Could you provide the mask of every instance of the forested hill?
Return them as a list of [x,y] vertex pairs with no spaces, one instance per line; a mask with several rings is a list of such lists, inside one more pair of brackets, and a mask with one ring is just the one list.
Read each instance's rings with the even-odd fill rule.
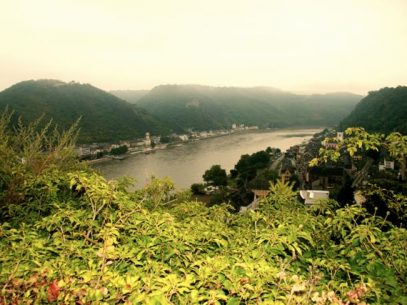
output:
[[328,126],[337,125],[354,107],[362,96],[345,93],[318,95],[298,95],[264,87],[250,88],[222,87],[212,87],[192,85],[164,85],[156,87],[149,91],[117,91],[111,92],[137,104],[131,104],[111,94],[87,84],[81,84],[74,82],[67,83],[56,80],[31,80],[18,83],[0,93],[0,111],[7,107],[15,111],[14,121],[21,115],[23,122],[32,121],[45,114],[44,122],[52,119],[61,129],[65,129],[81,117],[79,143],[110,142],[144,136],[147,131],[153,134],[167,134],[171,132],[182,132],[189,128],[200,130],[230,128],[235,123],[264,127],[315,126]]
[[145,132],[158,133],[169,128],[142,109],[88,84],[68,83],[55,80],[31,80],[18,83],[0,93],[0,111],[7,107],[15,111],[15,119],[20,115],[25,122],[32,121],[45,114],[44,122],[51,119],[62,129],[69,127],[74,122],[81,117],[79,142],[85,143],[94,142],[107,142],[144,136]]
[[384,88],[377,91],[369,92],[368,96],[363,99],[355,108],[352,113],[341,122],[340,128],[344,129],[348,127],[357,126],[363,127],[370,132],[376,132],[389,133],[393,131],[397,131],[407,135],[407,86],[400,86],[395,88]]
[[162,85],[154,88],[138,100],[137,105],[145,109],[150,113],[167,122],[175,128],[214,129],[230,127],[234,123],[250,125],[257,125],[261,127],[318,126],[328,126],[337,125],[344,117],[348,115],[362,96],[346,93],[336,93],[320,95],[299,95],[264,87],[248,88],[226,87],[212,87],[193,85]]

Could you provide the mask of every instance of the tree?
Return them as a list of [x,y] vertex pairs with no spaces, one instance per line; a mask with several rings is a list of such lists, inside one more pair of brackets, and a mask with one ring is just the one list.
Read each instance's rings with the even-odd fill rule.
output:
[[127,153],[128,149],[128,147],[124,145],[116,148],[112,148],[110,152],[113,155],[119,155]]
[[160,144],[161,143],[165,144],[170,142],[170,138],[167,136],[161,136],[160,140]]
[[395,133],[392,133],[386,137],[386,147],[388,150],[391,156],[397,159],[400,163],[400,167],[401,180],[404,181],[406,180],[406,168],[407,146],[407,136],[404,136],[397,132],[393,132]]
[[265,151],[260,151],[250,155],[246,154],[241,156],[240,160],[238,162],[235,166],[235,169],[238,173],[238,178],[242,180],[244,186],[247,182],[255,178],[257,173],[257,170],[266,168],[268,166],[270,159],[270,154]]
[[226,170],[222,169],[220,165],[213,165],[209,170],[205,171],[205,172],[203,176],[204,181],[211,185],[218,186],[226,186],[227,184],[227,179]]
[[270,186],[270,182],[275,183],[278,179],[278,174],[276,171],[270,170],[265,170],[265,171],[256,176],[255,178],[248,183],[248,187],[252,189],[261,189],[268,190]]
[[200,183],[193,183],[191,186],[191,190],[194,195],[200,195],[205,194],[204,187],[204,185]]

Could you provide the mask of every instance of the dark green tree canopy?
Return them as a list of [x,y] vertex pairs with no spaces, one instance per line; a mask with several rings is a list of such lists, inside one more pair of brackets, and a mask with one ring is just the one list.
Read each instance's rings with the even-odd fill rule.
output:
[[203,178],[207,183],[216,186],[226,186],[227,184],[227,177],[226,170],[222,169],[220,165],[213,165],[211,168],[204,173]]
[[35,81],[26,81],[16,84],[0,93],[0,112],[7,107],[15,112],[11,122],[16,126],[17,118],[21,117],[24,123],[32,122],[44,114],[44,123],[52,119],[61,131],[66,129],[80,118],[79,126],[80,130],[78,142],[82,143],[105,142],[115,142],[119,140],[127,140],[144,136],[146,132],[157,134],[169,132],[170,128],[143,109],[118,98],[89,84],[67,83],[55,80],[39,80]]
[[377,91],[368,92],[370,94],[359,102],[356,106],[352,113],[341,122],[340,127],[343,130],[349,127],[353,127],[357,126],[365,128],[368,132],[380,132],[382,133],[399,132],[403,134],[407,134],[407,86],[399,86],[395,88],[384,88]]
[[252,179],[256,175],[256,171],[263,168],[267,167],[270,160],[270,156],[268,152],[264,151],[260,151],[250,155],[246,154],[241,156],[240,160],[238,162],[235,166],[235,170],[238,172],[239,176],[245,179],[247,178]]

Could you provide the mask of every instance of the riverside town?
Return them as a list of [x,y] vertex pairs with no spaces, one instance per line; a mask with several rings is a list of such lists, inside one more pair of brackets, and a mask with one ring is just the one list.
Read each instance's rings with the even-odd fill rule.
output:
[[81,159],[88,160],[92,163],[109,160],[110,159],[124,159],[126,154],[148,153],[152,153],[159,149],[164,149],[169,145],[179,145],[191,141],[196,141],[209,138],[228,135],[239,131],[258,130],[258,126],[246,126],[243,124],[233,124],[231,129],[200,131],[193,131],[190,129],[184,134],[179,134],[173,133],[165,137],[157,136],[150,136],[149,132],[146,133],[145,138],[123,141],[114,144],[106,143],[95,143],[87,145],[81,145],[76,148],[77,154]]

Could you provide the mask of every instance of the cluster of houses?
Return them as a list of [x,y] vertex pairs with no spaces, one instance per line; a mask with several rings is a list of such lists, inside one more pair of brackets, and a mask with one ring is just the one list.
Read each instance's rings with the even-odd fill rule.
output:
[[120,141],[117,143],[112,144],[110,143],[96,143],[85,145],[81,145],[76,148],[77,153],[80,158],[88,158],[95,159],[100,158],[104,155],[109,153],[113,150],[120,147],[126,147],[129,153],[141,152],[149,150],[152,146],[160,144],[160,136],[152,136],[147,132],[144,138],[126,141]]
[[[394,160],[385,152],[381,152],[377,163],[371,163],[367,168],[368,158],[361,154],[356,154],[351,157],[349,154],[342,154],[338,162],[329,162],[313,167],[309,167],[309,162],[318,155],[321,147],[335,149],[344,139],[344,132],[337,132],[333,129],[327,129],[315,135],[309,142],[294,146],[287,150],[281,164],[279,171],[280,177],[286,181],[290,180],[294,175],[299,180],[299,188],[303,190],[300,194],[307,204],[321,198],[328,198],[330,192],[335,193],[344,186],[348,181],[353,181],[352,187],[357,186],[355,182],[362,183],[364,179],[379,178],[383,178],[397,180],[400,178],[400,170]],[[362,173],[364,174],[363,179],[357,180]],[[326,142],[326,138],[332,139]],[[362,172],[366,169],[365,173]]]
[[232,128],[230,129],[202,131],[193,131],[192,129],[188,129],[186,134],[179,134],[173,133],[165,137],[157,136],[153,136],[148,132],[146,133],[144,138],[140,138],[132,140],[122,141],[113,144],[111,143],[102,143],[84,144],[75,148],[78,156],[83,159],[99,159],[108,154],[114,149],[122,147],[126,147],[127,153],[133,154],[138,153],[148,153],[156,150],[165,148],[169,144],[175,144],[184,143],[190,141],[196,141],[202,139],[226,135],[236,132],[241,131],[258,129],[258,126],[247,126],[244,124],[232,124]]
[[[329,162],[313,167],[309,167],[309,162],[314,158],[318,156],[321,147],[328,149],[336,149],[341,142],[344,141],[344,132],[337,132],[333,129],[326,129],[321,132],[314,135],[312,139],[306,143],[290,147],[281,158],[274,159],[280,163],[276,167],[271,169],[278,171],[280,179],[286,181],[295,180],[299,183],[298,188],[300,189],[299,194],[305,204],[310,205],[315,203],[322,199],[327,199],[331,197],[335,197],[335,194],[348,183],[352,182],[350,187],[357,187],[367,179],[383,178],[395,180],[399,180],[401,175],[401,168],[398,168],[397,163],[385,152],[380,152],[379,158],[374,162],[366,156],[360,154],[356,154],[352,156],[343,153],[337,162]],[[249,205],[241,208],[241,212],[256,208],[260,199],[268,194],[269,190],[252,189],[251,191],[255,194],[253,202]]]

